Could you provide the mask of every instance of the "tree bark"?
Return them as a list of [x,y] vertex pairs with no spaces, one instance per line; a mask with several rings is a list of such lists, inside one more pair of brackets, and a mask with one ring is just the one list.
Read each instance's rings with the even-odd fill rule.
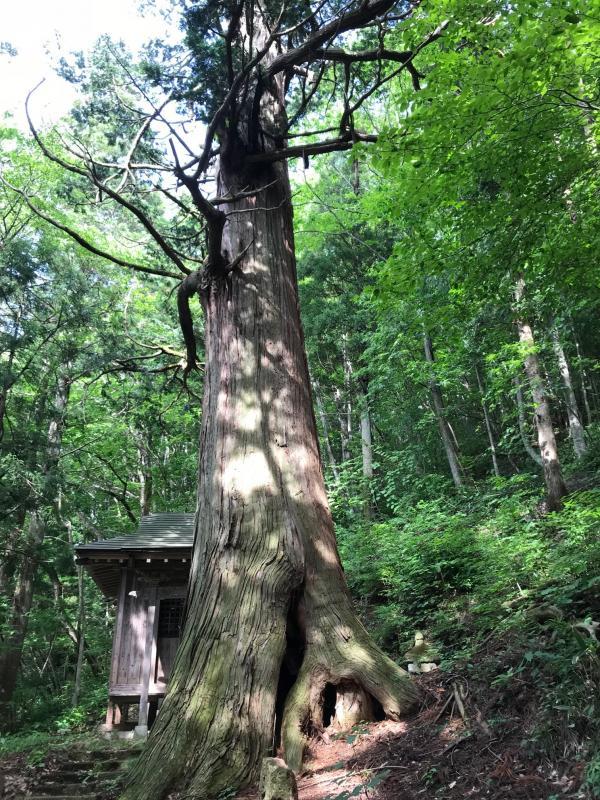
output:
[[501,477],[497,458],[496,445],[490,418],[485,400],[485,396],[484,389],[479,370],[476,363],[475,365],[475,373],[480,395],[480,401],[483,411],[486,430],[490,447],[490,452],[492,460],[493,469],[495,477]]
[[205,316],[205,376],[200,447],[200,472],[196,534],[187,602],[187,616],[166,699],[125,792],[127,800],[159,800],[169,791],[181,791],[203,799],[257,780],[262,758],[272,753],[281,727],[286,760],[294,770],[300,767],[307,735],[323,726],[323,705],[326,686],[350,682],[377,699],[386,714],[395,717],[414,706],[415,691],[406,674],[373,644],[354,613],[341,566],[323,481],[298,304],[290,190],[286,166],[278,163],[257,173],[241,173],[234,159],[221,159],[218,185],[222,192],[238,193],[251,187],[261,190],[228,205],[223,245],[230,257],[247,249],[237,269],[226,278],[215,277],[200,290]]
[[69,396],[70,382],[66,375],[62,374],[58,378],[52,417],[48,428],[46,454],[43,470],[44,474],[44,484],[41,496],[37,498],[35,508],[30,512],[28,531],[24,548],[25,552],[13,596],[9,624],[9,632],[2,644],[0,652],[0,724],[9,727],[13,718],[12,699],[20,670],[23,647],[27,631],[29,614],[33,603],[34,584],[46,531],[46,526],[43,514],[44,506],[56,499],[57,478],[56,473],[62,442],[63,423]]
[[[461,466],[451,430],[447,421],[444,400],[440,387],[436,380],[433,376],[428,382],[433,404],[433,408],[451,473],[455,485],[458,489],[464,484]],[[426,360],[429,365],[435,364],[435,360],[431,338],[428,333],[424,332],[423,336],[424,350]]]
[[518,422],[520,437],[526,452],[530,457],[539,467],[543,466],[542,458],[538,450],[533,447],[530,442],[527,430],[524,404],[520,379],[516,377],[514,378],[515,392],[515,399],[517,408]]
[[562,499],[568,492],[562,475],[555,435],[552,424],[551,411],[536,347],[532,328],[528,321],[521,315],[521,308],[524,298],[525,284],[522,276],[517,279],[515,293],[518,309],[517,327],[520,341],[524,349],[524,364],[529,383],[533,401],[537,434],[547,492],[548,506],[550,510],[559,510],[562,505]]
[[364,492],[363,511],[366,520],[370,520],[372,515],[371,486],[374,472],[373,471],[372,432],[371,419],[369,405],[368,390],[364,392],[360,418],[361,436],[363,488]]
[[329,434],[329,428],[318,381],[313,380],[313,388],[316,406],[323,432],[323,437],[329,465],[332,471],[336,483],[339,483],[339,471],[335,459]]
[[574,452],[577,459],[581,459],[585,455],[587,448],[581,414],[573,387],[569,365],[561,341],[557,325],[554,321],[551,327],[551,337],[560,372],[564,387],[569,429]]

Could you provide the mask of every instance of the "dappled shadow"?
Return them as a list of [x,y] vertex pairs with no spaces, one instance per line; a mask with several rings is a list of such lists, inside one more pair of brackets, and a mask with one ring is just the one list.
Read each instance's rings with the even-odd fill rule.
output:
[[[224,246],[230,253],[248,251],[241,265],[228,282],[213,286],[204,294],[206,359],[197,520],[185,625],[166,699],[135,772],[139,779],[126,796],[162,797],[166,791],[187,788],[202,797],[245,783],[257,773],[262,757],[276,746],[281,719],[274,719],[279,686],[279,716],[285,699],[282,693],[298,689],[297,674],[310,663],[309,687],[314,672],[323,683],[352,678],[389,705],[394,703],[394,690],[386,685],[392,667],[369,641],[353,613],[338,555],[323,479],[302,330],[299,319],[289,187],[283,174],[261,194],[232,204],[228,212],[252,210],[252,214],[232,214],[224,232]],[[296,707],[298,736],[308,710],[303,695]],[[294,634],[290,635],[290,608],[294,616]],[[288,671],[283,685],[282,664]],[[282,208],[281,214],[264,210]]]
[[[299,800],[346,800],[351,797],[357,800],[419,800],[424,797],[440,797],[446,800],[462,800],[467,797],[501,800],[546,800],[552,796],[576,797],[581,781],[581,763],[558,758],[554,763],[523,745],[531,740],[532,706],[527,703],[516,703],[511,695],[484,685],[470,685],[471,692],[465,701],[465,718],[451,702],[453,682],[465,680],[460,676],[436,672],[416,679],[423,692],[423,702],[419,712],[398,722],[360,723],[347,734],[338,734],[332,729],[312,742],[298,780]],[[259,795],[255,787],[237,795],[237,800],[258,800]],[[493,726],[488,731],[486,718]]]

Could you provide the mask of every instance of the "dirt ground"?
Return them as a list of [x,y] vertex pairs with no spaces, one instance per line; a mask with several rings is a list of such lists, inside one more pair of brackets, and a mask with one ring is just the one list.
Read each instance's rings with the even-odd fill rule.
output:
[[[326,732],[320,740],[312,743],[301,775],[298,780],[299,800],[397,800],[478,798],[543,800],[587,797],[580,788],[583,765],[567,760],[563,763],[552,763],[528,756],[526,743],[531,724],[531,710],[525,697],[512,697],[508,703],[501,693],[486,691],[486,704],[478,706],[476,693],[464,678],[436,672],[417,678],[423,693],[423,705],[416,715],[399,722],[387,721],[359,725],[346,735]],[[259,800],[255,790],[238,795],[238,800]]]
[[[419,712],[399,722],[391,721],[358,724],[351,732],[342,734],[330,729],[310,744],[303,770],[298,778],[299,800],[418,800],[472,798],[493,798],[497,800],[580,800],[589,797],[581,787],[583,765],[570,759],[550,761],[535,755],[530,736],[535,719],[535,692],[533,687],[524,685],[521,690],[507,692],[470,681],[463,675],[435,672],[417,677],[423,700]],[[36,772],[52,770],[51,753],[44,765],[29,767],[21,754],[0,760],[0,797],[8,799],[27,796],[27,788],[35,784]],[[238,794],[238,800],[259,800],[255,789]]]

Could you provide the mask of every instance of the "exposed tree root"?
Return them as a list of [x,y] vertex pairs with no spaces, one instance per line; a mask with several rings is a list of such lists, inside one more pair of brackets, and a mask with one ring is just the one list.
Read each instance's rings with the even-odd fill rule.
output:
[[[341,729],[350,727],[362,718],[366,720],[374,719],[378,707],[384,716],[394,720],[413,709],[419,694],[405,671],[401,669],[374,644],[355,615],[348,600],[339,596],[337,605],[314,604],[308,594],[306,648],[298,677],[289,694],[285,706],[282,735],[286,761],[291,768],[297,771],[301,767],[305,747],[311,734],[321,731],[328,721],[325,706],[328,687],[335,687],[336,693],[334,714]],[[346,717],[341,720],[340,713]]]

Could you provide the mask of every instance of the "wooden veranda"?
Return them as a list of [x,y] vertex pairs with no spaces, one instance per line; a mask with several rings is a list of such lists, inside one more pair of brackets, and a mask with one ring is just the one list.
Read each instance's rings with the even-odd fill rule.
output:
[[[108,708],[104,730],[133,729],[136,735],[146,736],[165,694],[180,635],[193,541],[194,514],[156,513],[143,518],[136,533],[75,546],[77,563],[85,567],[105,596],[116,601],[116,614],[108,692]],[[131,706],[139,706],[134,729],[128,715]]]

